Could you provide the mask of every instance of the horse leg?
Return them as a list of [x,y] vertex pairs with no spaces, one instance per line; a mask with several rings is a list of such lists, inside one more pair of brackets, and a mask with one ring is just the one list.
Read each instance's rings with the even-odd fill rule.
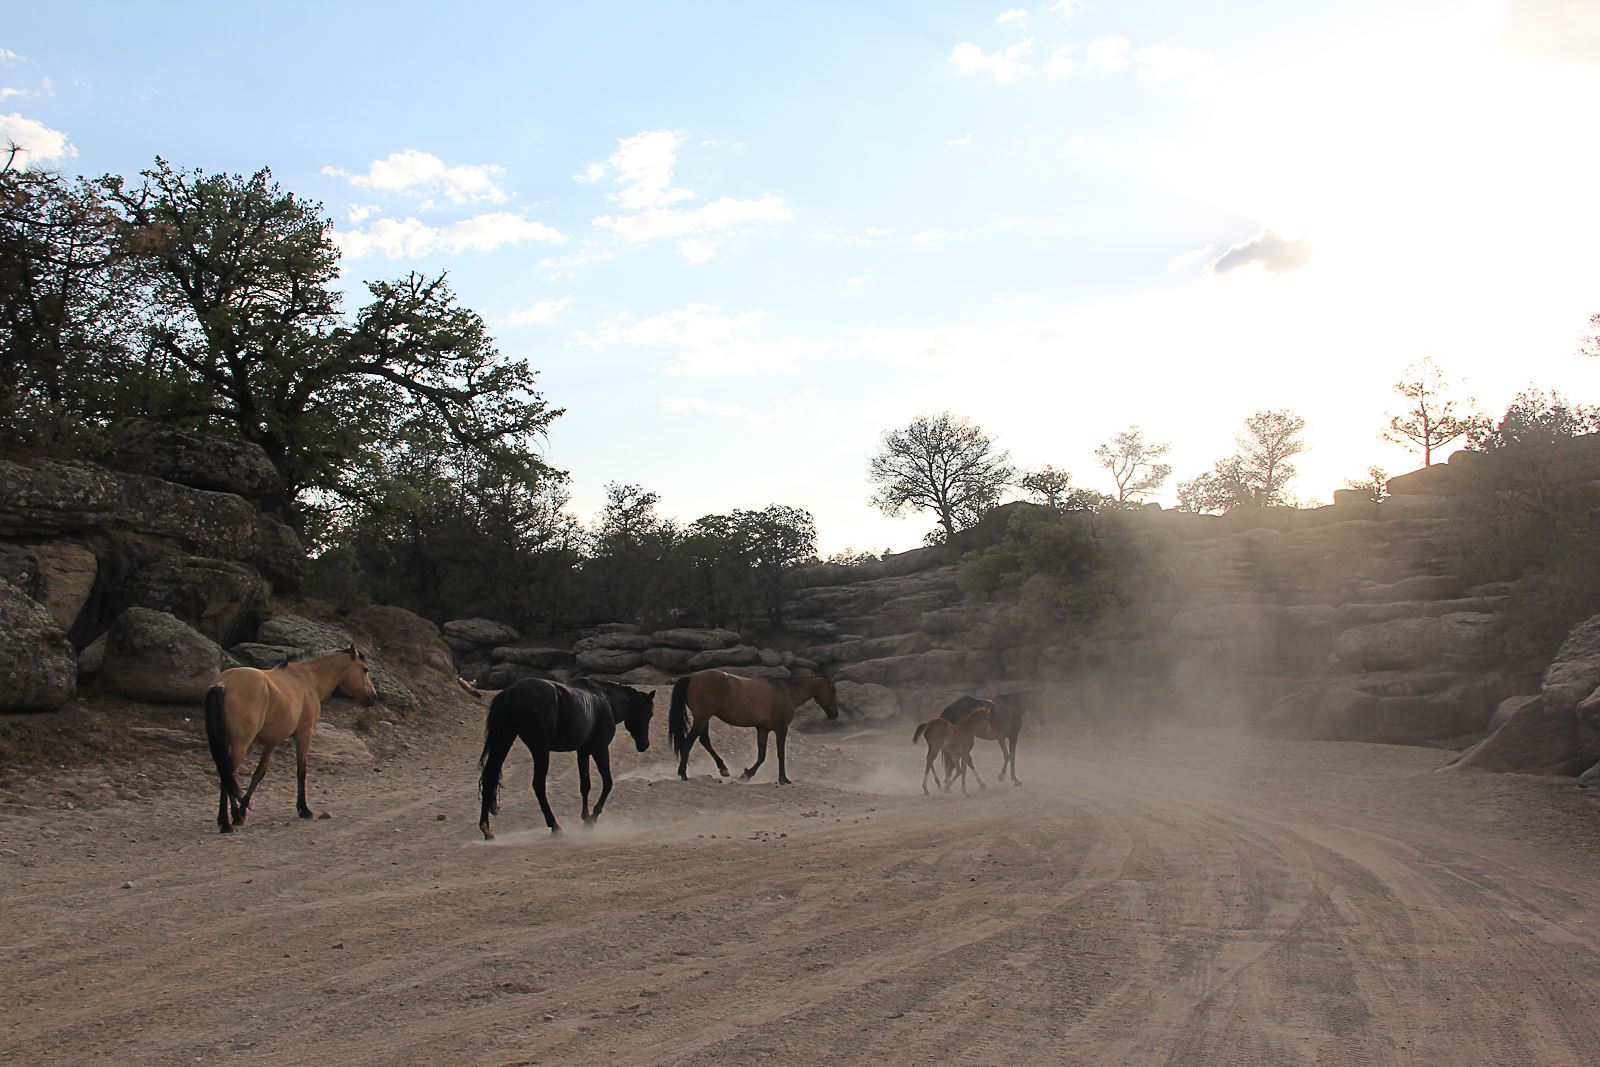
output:
[[742,773],[741,779],[746,781],[752,778],[764,761],[766,757],[769,728],[765,727],[758,727],[758,750],[756,762]]
[[977,771],[974,763],[969,752],[965,759],[965,766],[970,769],[977,780],[980,789],[986,789],[986,785]]
[[481,758],[480,793],[481,799],[480,830],[486,840],[494,840],[494,835],[490,826],[490,816],[498,813],[498,794],[504,762],[517,738],[517,732],[508,717],[498,717],[491,711],[486,729],[485,745]]
[[776,743],[779,768],[778,784],[793,784],[786,774],[785,755],[785,750],[787,731],[787,725],[777,728],[776,735]]
[[692,721],[689,733],[680,755],[680,760],[678,768],[678,775],[681,780],[687,780],[687,764],[696,739],[708,725],[708,722]]
[[1016,763],[1017,737],[1013,736],[1010,740],[1010,775],[1014,786],[1021,786],[1022,784],[1016,774]]
[[233,817],[234,826],[244,823],[253,794],[266,773],[271,755],[276,747],[276,743],[264,745],[261,758],[242,799],[239,803]]
[[728,777],[730,772],[724,761],[713,748],[709,740],[709,719],[700,729],[698,733],[698,741],[707,752],[711,755],[715,762],[721,777]]
[[961,789],[963,796],[967,796],[968,792],[966,784],[966,773],[969,760],[966,756],[957,759],[958,772],[960,776]]
[[312,732],[310,726],[304,726],[295,734],[297,783],[297,795],[296,808],[298,816],[303,819],[312,819],[315,813],[309,808],[306,798],[306,779],[309,749],[311,742]]
[[589,765],[590,759],[589,754],[580,750],[577,755],[582,803],[582,811],[581,818],[582,822],[586,827],[591,823],[591,817],[589,803],[590,786],[591,782]]
[[593,811],[590,824],[598,820],[611,790],[613,782],[610,765],[608,748],[602,748],[594,754],[594,761],[601,777],[602,789]]
[[547,824],[553,834],[561,831],[550,807],[546,793],[546,781],[550,757],[548,748],[533,750],[534,768],[533,789]]
[[232,833],[232,827],[230,819],[229,804],[230,796],[225,786],[220,788],[219,805],[217,819],[219,831],[225,833]]
[[933,774],[935,786],[940,786],[940,779],[935,766],[939,753],[930,747],[926,758],[924,776],[922,782],[922,789],[925,795],[928,795],[927,781],[929,774]]

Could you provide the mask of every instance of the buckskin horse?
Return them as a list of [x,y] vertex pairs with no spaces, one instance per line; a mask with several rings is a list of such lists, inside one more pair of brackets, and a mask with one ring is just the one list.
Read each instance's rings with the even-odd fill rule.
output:
[[944,791],[948,791],[954,775],[950,769],[953,762],[955,772],[960,774],[963,795],[966,795],[966,772],[970,767],[982,788],[983,784],[970,757],[976,735],[989,728],[993,705],[986,701],[975,701],[973,707],[957,722],[944,717],[936,717],[919,724],[913,733],[913,743],[926,738],[927,754],[922,785],[924,793],[928,793],[926,782],[929,772],[933,773],[936,785],[941,784],[934,764],[942,752],[947,758],[945,779],[942,785]]
[[[484,745],[480,758],[481,831],[486,840],[494,839],[489,820],[498,810],[497,798],[503,764],[515,740],[520,737],[534,759],[533,789],[549,829],[554,834],[561,830],[546,796],[546,779],[551,751],[576,751],[585,827],[597,821],[613,786],[608,748],[621,722],[641,752],[648,750],[654,692],[645,693],[620,684],[587,679],[566,685],[540,679],[523,679],[497,694],[491,701],[486,720]],[[602,779],[602,790],[591,815],[589,804],[591,757]]]
[[[319,653],[307,651],[269,670],[241,666],[223,671],[208,690],[203,703],[205,733],[221,786],[217,819],[219,831],[226,833],[245,821],[249,804],[267,769],[270,756],[278,744],[292,736],[296,746],[298,786],[296,808],[301,819],[313,818],[305,790],[308,753],[323,701],[336,691],[371,706],[379,700],[364,654],[354,645]],[[264,750],[247,789],[241,795],[235,775],[253,743],[259,742]]]
[[785,748],[787,733],[798,707],[808,700],[815,700],[830,720],[837,719],[839,712],[833,680],[822,675],[785,678],[744,678],[719,670],[708,668],[680,678],[673,687],[668,723],[670,736],[679,758],[678,777],[687,779],[687,761],[696,739],[711,755],[721,776],[727,777],[730,772],[709,741],[708,726],[713,716],[731,725],[756,728],[758,749],[756,762],[742,773],[741,780],[749,780],[766,760],[768,733],[775,733],[780,784],[792,784],[786,773]]

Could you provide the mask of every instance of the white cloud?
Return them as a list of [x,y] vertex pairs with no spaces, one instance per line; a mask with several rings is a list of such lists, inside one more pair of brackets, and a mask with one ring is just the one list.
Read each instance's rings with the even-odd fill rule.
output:
[[604,177],[606,172],[604,164],[593,162],[587,164],[584,170],[573,175],[573,180],[581,184],[588,184],[599,180]]
[[355,174],[340,168],[326,166],[321,169],[323,174],[348,180],[355,186],[390,193],[417,195],[442,195],[456,203],[483,202],[503,203],[508,196],[496,182],[495,176],[503,173],[503,168],[495,164],[447,166],[438,156],[408,148],[371,163],[364,174]]
[[381,214],[382,210],[378,205],[368,204],[351,204],[347,206],[346,219],[352,225],[359,225],[375,214]]
[[853,295],[862,291],[872,281],[874,276],[869,274],[846,277],[844,285],[846,293]]
[[558,298],[548,298],[539,300],[527,307],[514,310],[498,320],[498,325],[515,326],[538,325],[552,321],[570,306],[572,302],[571,295]]
[[1307,265],[1311,259],[1311,247],[1305,240],[1286,238],[1268,229],[1263,229],[1248,240],[1236,244],[1208,264],[1208,271],[1220,275],[1255,264],[1274,274],[1291,273]]
[[719,417],[736,419],[755,425],[764,424],[772,421],[773,415],[760,413],[738,403],[714,402],[698,396],[675,396],[661,399],[662,406],[677,414],[689,413],[713,415]]
[[528,242],[563,243],[568,239],[558,231],[534,220],[507,211],[475,215],[440,227],[430,226],[413,217],[403,219],[379,218],[365,228],[333,232],[333,238],[346,259],[359,259],[377,252],[391,259],[439,254],[455,254],[465,251],[490,251],[503,245]]
[[1073,14],[1079,0],[1058,0],[1058,2],[1052,5],[1048,10],[1061,12],[1063,18],[1070,18]]
[[927,230],[915,234],[911,239],[911,243],[920,247],[934,247],[945,243],[951,237],[946,231],[934,230]]
[[893,232],[889,229],[882,227],[868,227],[857,233],[844,233],[833,231],[826,231],[815,234],[814,238],[819,241],[851,247],[872,247]]
[[949,139],[946,143],[950,146],[961,147],[971,146],[973,142],[973,134],[970,132],[961,137]]
[[37,121],[14,112],[8,115],[0,115],[0,142],[8,141],[20,147],[16,165],[26,168],[43,164],[52,164],[77,156],[77,149],[70,142],[66,134],[48,127]]
[[1025,59],[1032,51],[1033,38],[1026,38],[1001,51],[986,54],[979,45],[969,42],[960,43],[951,52],[949,60],[961,75],[989,73],[997,83],[1009,83],[1029,72],[1030,68]]
[[692,208],[684,205],[697,197],[692,190],[672,185],[678,147],[687,139],[684,131],[661,129],[618,139],[618,149],[602,164],[590,164],[584,172],[586,181],[612,175],[620,189],[607,195],[619,207],[619,213],[595,217],[592,224],[631,244],[663,239],[678,239],[680,253],[691,263],[702,263],[714,257],[725,240],[757,224],[788,221],[794,216],[781,197],[770,193],[753,200],[725,197]]
[[1208,244],[1202,247],[1188,250],[1173,257],[1168,261],[1165,267],[1166,273],[1185,269],[1210,260],[1216,246]]
[[1085,65],[1088,70],[1110,73],[1125,71],[1131,64],[1131,47],[1127,38],[1113,35],[1101,38],[1087,45],[1085,49]]
[[1168,81],[1198,73],[1211,65],[1213,60],[1209,54],[1189,47],[1155,44],[1140,47],[1133,52],[1133,60],[1137,67],[1139,77],[1144,80]]
[[27,57],[19,53],[4,48],[0,48],[0,61],[12,62],[21,61],[29,61]]
[[1063,78],[1071,76],[1078,70],[1079,64],[1073,53],[1072,45],[1058,47],[1053,50],[1043,69],[1046,75],[1053,78]]
[[0,87],[0,101],[13,97],[28,96],[32,95],[29,91],[12,87]]
[[765,313],[759,309],[726,315],[719,304],[692,303],[683,307],[637,320],[625,313],[591,331],[580,330],[573,333],[572,344],[599,350],[620,346],[663,349],[671,353],[662,371],[670,376],[716,378],[763,374],[794,373],[810,350],[805,342],[767,340],[760,333]]
[[581,268],[597,263],[611,260],[615,254],[611,249],[591,249],[578,250],[566,256],[556,257],[548,257],[539,261],[539,268],[551,271],[550,280],[558,280],[572,276]]
[[1004,11],[996,17],[995,22],[998,26],[1013,23],[1025,28],[1027,21],[1028,13],[1025,9],[1015,8]]

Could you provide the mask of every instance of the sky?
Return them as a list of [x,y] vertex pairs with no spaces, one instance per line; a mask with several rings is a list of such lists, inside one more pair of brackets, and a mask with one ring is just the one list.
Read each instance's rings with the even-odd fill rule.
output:
[[678,520],[780,502],[813,512],[823,553],[913,548],[934,522],[925,514],[890,518],[869,506],[868,459],[886,430],[944,409],[974,420],[1024,469],[1052,464],[1085,488],[1112,488],[1092,451],[1130,424],[1166,443],[1179,480],[1209,470],[1253,411],[1289,408],[1308,423],[1294,492],[1318,502],[1374,464],[1398,474],[1421,460],[1382,438],[1405,367],[1426,356],[1490,413],[1530,384],[1600,404],[1600,360],[1577,354],[1590,315],[1600,312],[1600,0],[1038,2],[581,3],[367,4],[31,3],[0,2],[0,134],[24,146],[28,164],[74,173],[134,175],[158,155],[179,166],[248,174],[266,165],[285,188],[322,202],[332,222],[352,311],[370,280],[446,270],[461,301],[485,317],[502,353],[535,367],[543,395],[565,411],[544,442],[547,461],[570,473],[574,511],[592,516],[611,481],[645,485]]

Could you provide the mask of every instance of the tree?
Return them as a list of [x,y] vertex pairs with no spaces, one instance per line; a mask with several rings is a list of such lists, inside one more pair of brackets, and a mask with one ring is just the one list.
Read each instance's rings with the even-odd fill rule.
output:
[[1287,410],[1260,411],[1247,419],[1244,432],[1235,437],[1238,453],[1217,462],[1211,471],[1178,485],[1178,505],[1180,510],[1200,512],[1231,511],[1239,508],[1277,506],[1290,502],[1285,490],[1297,471],[1290,460],[1307,449],[1303,437],[1305,420]]
[[[1392,417],[1384,438],[1395,443],[1409,444],[1422,448],[1425,466],[1430,465],[1432,451],[1467,434],[1476,425],[1473,415],[1457,415],[1458,401],[1442,396],[1447,384],[1440,370],[1430,357],[1408,367],[1403,378],[1393,387],[1410,404],[1406,411]],[[1468,397],[1462,404],[1470,405],[1474,402]]]
[[444,278],[411,274],[397,281],[369,283],[371,302],[347,322],[336,289],[338,257],[322,207],[280,189],[265,168],[248,177],[176,170],[159,157],[137,188],[112,175],[99,183],[116,216],[120,251],[144,270],[152,315],[146,331],[152,351],[178,379],[155,417],[221,425],[264,448],[288,487],[279,509],[303,526],[297,508],[324,494],[355,496],[371,488],[369,464],[387,442],[406,436],[434,436],[458,453],[488,458],[509,472],[532,477],[544,470],[533,444],[560,413],[538,394],[528,365],[500,357],[477,314],[458,305]]
[[1600,314],[1596,314],[1589,317],[1588,328],[1591,332],[1581,337],[1579,354],[1589,356],[1600,357]]
[[1346,489],[1360,493],[1367,499],[1375,503],[1383,500],[1389,495],[1387,489],[1388,473],[1378,466],[1369,466],[1364,476],[1347,480]]
[[1575,404],[1558,391],[1547,392],[1532,388],[1518,394],[1497,424],[1486,418],[1479,418],[1468,432],[1469,446],[1483,452],[1521,443],[1546,443],[1565,438],[1600,432],[1600,406]]
[[1051,508],[1057,508],[1072,490],[1069,472],[1047,465],[1043,467],[1025,474],[1018,483],[1019,487],[1037,497],[1039,503]]
[[795,565],[816,560],[817,535],[813,516],[803,509],[774,504],[760,511],[734,511],[732,517],[745,542],[748,562],[753,572],[756,600],[773,626],[782,627],[784,623],[782,608],[786,576]]
[[869,461],[869,478],[878,486],[870,502],[888,515],[898,515],[907,508],[934,511],[944,540],[972,524],[997,503],[1000,493],[1015,473],[1005,452],[996,452],[990,436],[967,419],[944,412],[934,416],[919,416],[906,427],[884,433],[880,449]]
[[1116,499],[1119,504],[1135,501],[1158,488],[1172,475],[1171,465],[1160,461],[1170,452],[1170,443],[1155,444],[1145,443],[1139,426],[1131,426],[1094,450],[1096,459],[1111,475],[1117,489]]

